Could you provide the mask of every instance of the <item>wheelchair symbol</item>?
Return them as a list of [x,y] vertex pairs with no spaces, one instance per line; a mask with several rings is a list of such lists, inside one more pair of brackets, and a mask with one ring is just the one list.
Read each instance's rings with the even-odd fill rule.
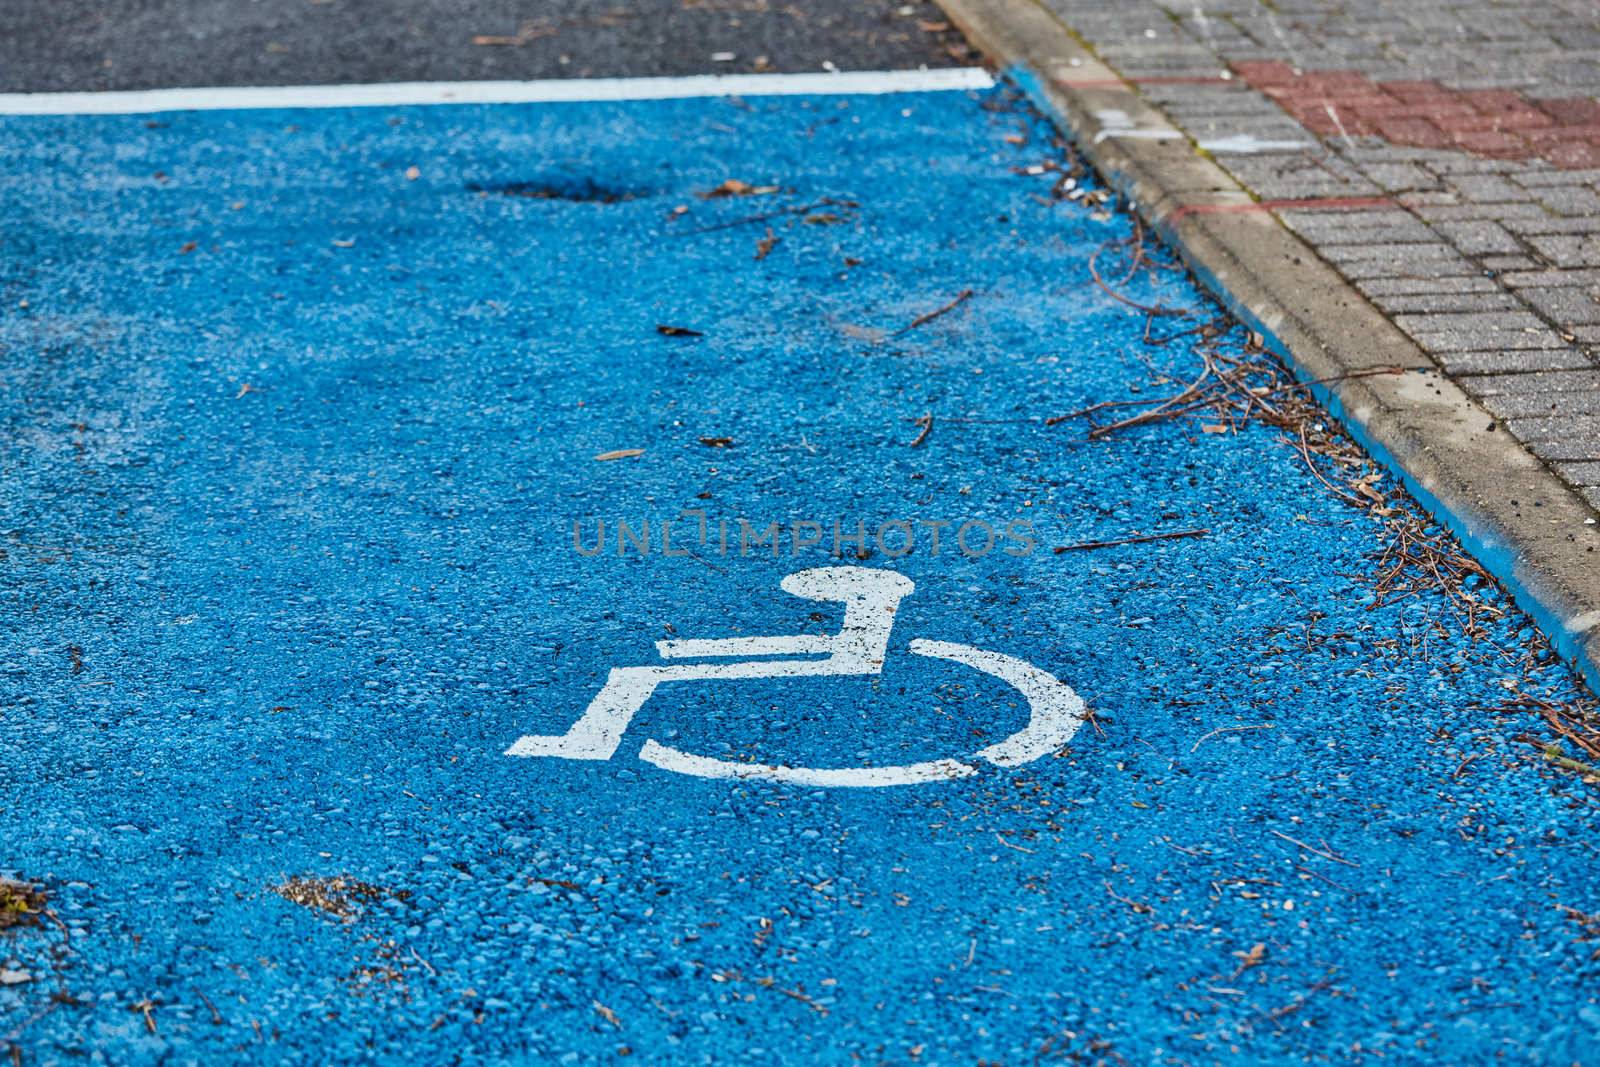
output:
[[[914,590],[914,582],[895,571],[846,566],[803,570],[784,577],[779,586],[794,597],[845,604],[844,621],[838,634],[657,641],[657,651],[666,660],[724,660],[615,668],[583,714],[564,735],[524,735],[505,752],[508,756],[606,760],[614,754],[632,718],[662,683],[677,682],[881,674],[898,602]],[[911,653],[961,664],[1006,682],[1026,698],[1030,720],[1016,733],[979,751],[976,756],[1000,767],[1017,767],[1054,752],[1070,740],[1087,715],[1084,701],[1060,679],[1020,659],[962,644],[916,639],[909,643]],[[815,786],[862,787],[905,785],[962,778],[978,773],[974,765],[954,758],[883,767],[813,768],[737,762],[687,753],[651,739],[644,742],[639,758],[659,768],[707,778],[751,779]]]

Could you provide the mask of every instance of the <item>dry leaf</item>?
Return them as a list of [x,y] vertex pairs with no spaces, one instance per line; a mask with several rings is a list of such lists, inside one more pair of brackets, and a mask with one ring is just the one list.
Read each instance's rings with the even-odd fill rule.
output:
[[772,229],[768,227],[764,238],[758,240],[757,251],[754,258],[758,261],[765,259],[780,240],[774,234]]
[[635,448],[609,451],[598,454],[592,458],[596,461],[608,461],[635,457],[644,454],[644,449]]
[[702,199],[715,199],[767,195],[780,191],[780,187],[775,185],[756,186],[734,178],[729,178],[720,185],[709,191],[698,195]]
[[496,46],[519,47],[541,38],[555,35],[557,31],[553,28],[546,26],[541,27],[531,24],[524,24],[516,35],[476,35],[471,38],[471,43],[476,46]]
[[591,1002],[594,1008],[605,1020],[618,1029],[622,1027],[620,1020],[613,1010],[596,1000]]
[[699,437],[699,443],[708,447],[721,448],[731,447],[734,440],[730,437]]
[[655,329],[660,335],[672,337],[702,337],[703,333],[686,327],[658,324]]

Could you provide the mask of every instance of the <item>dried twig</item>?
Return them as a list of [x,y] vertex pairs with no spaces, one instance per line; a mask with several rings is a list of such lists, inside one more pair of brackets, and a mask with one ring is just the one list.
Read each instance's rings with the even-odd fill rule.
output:
[[[1152,316],[1186,317],[1191,313],[1182,309],[1170,309],[1158,304],[1154,306],[1142,304],[1118,292],[1105,282],[1098,270],[1097,262],[1100,255],[1108,246],[1104,245],[1089,257],[1088,268],[1091,278],[1097,286],[1114,299],[1123,304]],[[1135,269],[1143,253],[1141,244],[1136,246],[1134,265]],[[1132,273],[1131,269],[1127,278],[1131,278]],[[1117,242],[1117,244],[1125,244],[1129,242]]]
[[946,314],[962,304],[974,295],[974,289],[968,288],[963,290],[952,300],[938,308],[915,318],[906,326],[890,335],[892,337],[898,337],[914,330]]
[[1270,832],[1284,840],[1289,842],[1306,851],[1338,863],[1353,867],[1359,868],[1360,864],[1339,855],[1326,847],[1321,848],[1315,847],[1275,829],[1270,829]]
[[1274,728],[1274,724],[1260,724],[1256,725],[1237,725],[1217,728],[1200,737],[1191,748],[1191,752],[1197,751],[1200,746],[1208,740],[1223,733],[1244,731],[1269,730]]
[[1060,554],[1072,551],[1091,550],[1124,545],[1137,544],[1168,540],[1204,537],[1212,531],[1208,527],[1184,530],[1099,541],[1089,541],[1053,547],[1053,553]]

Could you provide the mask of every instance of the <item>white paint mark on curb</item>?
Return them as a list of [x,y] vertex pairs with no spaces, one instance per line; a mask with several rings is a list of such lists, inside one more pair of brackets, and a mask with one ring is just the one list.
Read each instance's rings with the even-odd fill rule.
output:
[[1179,139],[1184,136],[1180,131],[1169,127],[1138,127],[1127,113],[1120,109],[1104,109],[1095,112],[1095,119],[1102,128],[1095,134],[1094,143],[1098,144],[1108,138],[1115,137],[1126,139],[1159,140]]
[[1569,619],[1565,625],[1565,629],[1570,633],[1580,635],[1600,626],[1600,610],[1596,610],[1578,614]]
[[1258,138],[1250,134],[1234,134],[1226,137],[1197,142],[1201,149],[1213,152],[1244,154],[1302,149],[1312,147],[1308,142],[1297,140],[1275,140]]
[[988,89],[994,84],[992,75],[980,68],[789,74],[759,74],[520,81],[426,82],[306,86],[182,88],[130,91],[0,94],[0,115],[108,115],[187,111],[380,107],[441,105],[626,101],[732,96],[859,95]]

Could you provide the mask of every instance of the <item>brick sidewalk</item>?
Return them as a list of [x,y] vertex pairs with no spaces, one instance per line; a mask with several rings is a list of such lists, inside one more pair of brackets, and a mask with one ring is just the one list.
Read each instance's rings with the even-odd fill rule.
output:
[[1587,0],[1546,0],[1539,4],[1408,0],[1134,0],[1115,8],[1098,0],[1044,0],[1092,48],[1257,197],[1279,203],[1275,214],[1318,251],[1529,447],[1600,509],[1600,103],[1600,9]]

